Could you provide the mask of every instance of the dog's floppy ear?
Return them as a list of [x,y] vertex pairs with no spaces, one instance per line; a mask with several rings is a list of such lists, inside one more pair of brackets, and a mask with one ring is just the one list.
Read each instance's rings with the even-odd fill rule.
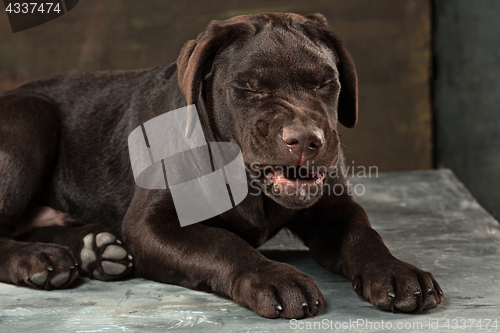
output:
[[339,37],[328,29],[328,24],[326,18],[320,14],[311,14],[304,17],[314,22],[320,34],[318,37],[332,47],[338,57],[338,68],[340,77],[339,77],[341,88],[338,105],[338,119],[341,124],[348,128],[352,128],[356,125],[358,116],[358,91],[357,76],[353,60]]
[[[188,41],[181,50],[180,55],[177,61],[178,73],[178,81],[182,94],[186,101],[187,105],[197,104],[200,94],[202,82],[204,75],[211,70],[212,64],[218,52],[238,38],[252,31],[253,26],[249,23],[238,21],[233,19],[224,21],[211,21],[206,31],[202,32],[197,39]],[[190,137],[194,128],[196,119],[192,114],[188,114],[188,121],[186,129],[186,138]],[[199,116],[201,120],[207,118]],[[197,105],[200,110],[203,106]]]

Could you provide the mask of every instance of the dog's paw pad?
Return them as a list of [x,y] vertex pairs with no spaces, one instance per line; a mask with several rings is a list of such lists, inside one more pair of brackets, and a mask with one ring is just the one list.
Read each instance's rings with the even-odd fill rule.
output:
[[431,295],[428,300],[426,306],[425,305],[424,309],[429,309],[434,307],[438,303],[436,299],[433,295]]
[[390,298],[383,298],[379,300],[378,300],[374,305],[385,310],[389,310],[391,309],[392,299]]
[[50,283],[53,287],[58,288],[62,286],[67,283],[71,276],[70,272],[68,271],[64,272],[63,272],[53,277],[50,281]]
[[416,298],[408,298],[395,304],[396,309],[397,309],[403,312],[410,312],[416,309],[418,304]]
[[101,232],[96,235],[92,233],[87,234],[83,239],[83,246],[80,255],[82,264],[81,268],[88,276],[96,279],[105,281],[115,279],[124,275],[128,269],[132,267],[132,262],[133,257],[129,254],[120,241],[114,235],[109,232]]
[[44,286],[46,282],[48,276],[48,272],[41,272],[43,273],[39,273],[35,274],[29,278],[30,281],[35,284],[39,286]]
[[98,270],[97,269],[93,271],[93,275],[95,279],[96,279],[100,280],[105,281],[110,279],[100,274]]
[[101,264],[103,269],[106,274],[111,275],[120,275],[124,273],[127,267],[126,265],[121,264],[108,261],[102,261]]
[[102,255],[102,258],[106,259],[117,260],[121,260],[125,259],[128,255],[127,251],[123,248],[119,246],[115,245],[109,245],[107,247]]
[[80,254],[80,256],[82,264],[82,268],[85,272],[89,273],[89,265],[93,263],[98,259],[94,250],[94,242],[95,238],[93,233],[89,233],[91,234],[86,235],[83,240],[84,244]]
[[116,241],[116,237],[110,233],[106,232],[101,232],[103,233],[99,233],[96,237],[96,244],[99,248],[106,245],[114,243]]

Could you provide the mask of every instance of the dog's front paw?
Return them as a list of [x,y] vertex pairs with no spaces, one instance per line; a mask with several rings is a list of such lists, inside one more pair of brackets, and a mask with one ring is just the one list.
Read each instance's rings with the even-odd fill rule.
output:
[[80,251],[81,269],[91,278],[102,280],[112,280],[126,276],[130,271],[132,267],[132,257],[125,248],[121,241],[110,232],[101,232],[96,234],[92,233],[87,234],[83,239],[83,246]]
[[356,277],[353,281],[353,288],[358,294],[380,308],[394,312],[407,312],[418,313],[425,309],[432,308],[441,302],[444,297],[443,291],[431,273],[423,271],[410,264],[395,259],[393,260],[368,264],[361,275]]
[[315,280],[311,277],[301,272],[295,268],[287,264],[279,263],[270,261],[254,269],[247,271],[238,277],[235,282],[232,294],[233,299],[240,304],[249,308],[261,316],[269,318],[297,318],[310,317],[315,315],[324,307],[323,296]]
[[30,243],[23,243],[19,242],[13,250],[13,254],[9,259],[7,266],[12,277],[11,281],[19,285],[27,285],[37,289],[43,289],[47,290],[68,288],[78,276],[77,261],[70,248],[54,244]]

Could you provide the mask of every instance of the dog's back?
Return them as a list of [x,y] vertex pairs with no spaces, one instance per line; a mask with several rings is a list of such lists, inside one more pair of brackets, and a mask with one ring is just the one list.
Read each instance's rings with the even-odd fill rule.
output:
[[[148,86],[162,77],[165,85],[171,85],[176,79],[175,74],[165,78],[164,71],[176,65],[171,64],[145,70],[115,71],[105,71],[64,75],[32,82],[4,94],[28,94],[45,98],[52,103],[55,115],[58,140],[49,183],[44,187],[40,203],[69,213],[80,221],[92,223],[96,222],[118,228],[130,202],[134,184],[131,176],[127,148],[127,137],[131,130],[141,123],[149,119],[148,112],[142,113],[145,118],[141,120],[141,113],[131,112],[138,100],[142,99],[142,92],[154,94],[154,91],[148,92]],[[55,119],[44,119],[51,122]]]

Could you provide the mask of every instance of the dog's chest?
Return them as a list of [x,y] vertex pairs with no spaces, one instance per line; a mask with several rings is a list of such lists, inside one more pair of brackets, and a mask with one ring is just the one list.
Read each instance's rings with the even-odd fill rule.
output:
[[248,196],[242,203],[231,210],[221,215],[222,221],[220,227],[231,231],[236,234],[254,247],[262,245],[278,232],[282,228],[295,216],[296,212],[285,208],[273,202],[267,202],[266,198]]

